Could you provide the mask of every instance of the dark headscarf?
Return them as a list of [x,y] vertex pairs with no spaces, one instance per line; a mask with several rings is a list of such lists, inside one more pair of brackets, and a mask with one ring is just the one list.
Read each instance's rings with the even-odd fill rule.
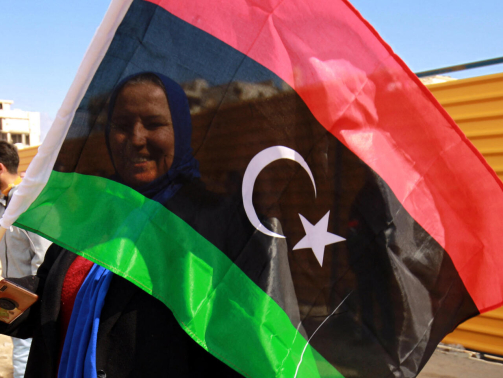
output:
[[[113,164],[115,168],[109,140],[111,125],[111,121],[117,97],[124,86],[131,80],[141,75],[148,74],[157,76],[163,84],[171,114],[174,132],[175,144],[175,150],[173,162],[168,172],[151,182],[136,190],[143,195],[160,203],[164,203],[175,194],[185,181],[196,177],[200,177],[198,161],[193,157],[191,145],[192,126],[189,106],[187,97],[181,86],[171,79],[161,74],[152,72],[142,72],[124,78],[114,89],[111,96],[108,112],[108,120],[105,133],[108,150]],[[111,178],[121,183],[124,183],[116,169],[116,174]]]

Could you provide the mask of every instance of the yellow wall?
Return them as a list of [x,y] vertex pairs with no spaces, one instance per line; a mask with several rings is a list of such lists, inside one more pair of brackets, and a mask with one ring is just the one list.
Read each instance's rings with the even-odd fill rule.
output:
[[[503,179],[503,74],[492,75],[428,85],[429,89],[447,111],[454,119],[458,125],[482,154],[501,179]],[[461,344],[467,348],[494,354],[503,355],[503,307],[469,320],[461,325],[452,333],[445,338],[444,342],[451,344]]]

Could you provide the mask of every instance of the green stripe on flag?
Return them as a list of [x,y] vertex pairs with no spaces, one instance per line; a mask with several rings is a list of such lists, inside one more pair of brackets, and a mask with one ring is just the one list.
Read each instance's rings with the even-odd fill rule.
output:
[[170,308],[181,325],[201,346],[246,376],[255,377],[294,377],[302,355],[297,377],[343,377],[340,373],[307,343],[305,338],[297,331],[284,311],[222,252],[204,238],[182,220],[160,204],[121,184],[99,177],[53,171],[45,188],[28,210],[20,216],[15,225],[35,232],[103,266],[134,283],[160,300]]

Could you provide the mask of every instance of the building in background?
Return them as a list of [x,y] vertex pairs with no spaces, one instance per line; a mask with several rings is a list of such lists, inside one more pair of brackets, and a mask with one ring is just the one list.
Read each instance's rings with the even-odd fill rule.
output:
[[17,109],[10,109],[14,101],[8,100],[0,100],[0,140],[8,141],[16,145],[19,149],[40,144],[40,112],[30,112]]

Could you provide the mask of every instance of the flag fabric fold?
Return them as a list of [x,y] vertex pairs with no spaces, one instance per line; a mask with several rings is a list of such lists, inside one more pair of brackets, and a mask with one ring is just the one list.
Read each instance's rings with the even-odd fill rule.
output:
[[[114,0],[86,55],[63,107],[1,222],[2,227],[17,226],[34,231],[124,277],[159,299],[171,310],[182,328],[203,348],[245,376],[306,377],[413,377],[420,371],[441,339],[465,319],[503,304],[500,214],[503,203],[502,183],[428,91],[347,1],[273,0],[204,2],[200,0],[173,1]],[[163,203],[150,200],[135,190],[114,180],[115,170],[107,148],[106,133],[111,92],[125,77],[141,73],[155,73],[169,77],[183,87],[191,111],[193,157],[199,162],[200,176],[186,180],[173,197]]]

